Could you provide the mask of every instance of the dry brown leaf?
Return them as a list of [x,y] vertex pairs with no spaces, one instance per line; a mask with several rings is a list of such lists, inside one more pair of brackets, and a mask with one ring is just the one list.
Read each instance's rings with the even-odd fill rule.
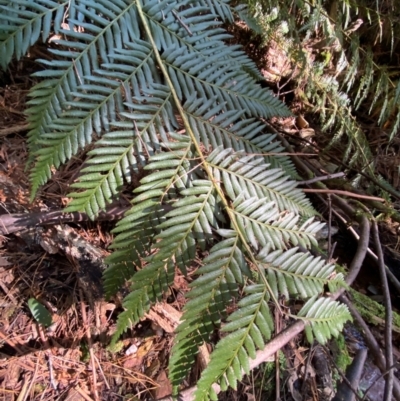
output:
[[161,370],[156,379],[156,381],[159,387],[155,390],[154,391],[154,395],[153,395],[155,399],[159,399],[167,396],[171,394],[172,392],[172,387],[171,383],[168,378],[166,373],[165,370]]

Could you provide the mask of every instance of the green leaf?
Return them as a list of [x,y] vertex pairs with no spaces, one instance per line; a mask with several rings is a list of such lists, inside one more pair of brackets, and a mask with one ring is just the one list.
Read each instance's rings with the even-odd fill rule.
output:
[[52,323],[52,317],[50,313],[39,301],[34,298],[30,298],[28,301],[28,306],[34,318],[37,322],[45,327],[49,327]]

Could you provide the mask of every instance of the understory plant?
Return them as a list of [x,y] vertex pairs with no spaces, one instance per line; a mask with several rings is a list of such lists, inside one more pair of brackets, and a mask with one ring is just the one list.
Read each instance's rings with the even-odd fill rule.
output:
[[[388,145],[398,135],[400,128],[400,71],[397,57],[400,47],[400,3],[392,0],[358,0],[354,1],[340,0],[311,2],[300,0],[293,2],[274,0],[245,0],[250,6],[255,22],[253,26],[261,36],[264,44],[275,47],[278,57],[270,60],[271,65],[277,64],[275,80],[280,82],[284,92],[288,90],[288,81],[292,83],[295,100],[302,104],[303,112],[314,113],[322,130],[330,140],[324,151],[334,146],[341,149],[342,161],[361,172],[366,173],[380,183],[382,188],[390,188],[391,192],[396,192],[387,181],[376,172],[370,143],[378,142],[378,136]],[[361,175],[356,175],[353,179],[354,186],[360,183]]]
[[310,202],[296,185],[296,170],[274,135],[267,132],[261,118],[290,116],[288,108],[269,91],[256,84],[261,77],[254,64],[238,46],[227,46],[224,41],[230,37],[222,27],[223,22],[232,23],[235,17],[246,20],[246,10],[241,6],[231,7],[226,0],[67,0],[0,0],[0,62],[4,69],[13,58],[21,59],[38,40],[46,44],[50,57],[38,61],[44,68],[33,76],[40,82],[31,89],[27,112],[30,125],[28,140],[31,158],[29,167],[33,198],[58,168],[83,150],[87,150],[78,179],[72,186],[67,211],[85,211],[92,219],[121,193],[126,184],[140,180],[133,191],[130,209],[114,229],[113,253],[106,260],[108,267],[104,274],[104,284],[107,296],[112,296],[129,281],[130,291],[123,303],[125,310],[120,314],[114,340],[139,321],[155,302],[161,301],[172,284],[177,270],[185,274],[200,265],[191,284],[169,363],[169,376],[176,390],[191,369],[200,345],[210,341],[210,335],[219,329],[221,336],[197,385],[196,400],[216,399],[212,383],[219,383],[223,390],[230,386],[235,388],[244,373],[249,373],[249,361],[268,342],[275,330],[270,309],[273,305],[281,311],[281,300],[295,299],[305,304],[295,318],[305,320],[308,338],[323,342],[340,331],[349,314],[346,307],[324,296],[324,288],[333,291],[343,284],[343,275],[334,273],[334,265],[299,249],[307,249],[316,244],[315,235],[322,227]]

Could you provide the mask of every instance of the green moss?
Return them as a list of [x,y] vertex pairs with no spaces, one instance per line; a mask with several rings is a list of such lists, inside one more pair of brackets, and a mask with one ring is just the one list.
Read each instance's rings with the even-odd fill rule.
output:
[[[331,342],[330,348],[333,353],[336,366],[340,369],[341,372],[345,372],[347,368],[351,363],[352,359],[348,352],[344,336],[341,334],[336,338],[334,338]],[[335,369],[333,372],[332,377],[335,384],[342,379],[338,371]]]
[[339,369],[343,371],[345,371],[347,367],[352,361],[352,359],[348,353],[344,336],[345,335],[341,334],[334,340],[335,342],[338,350],[338,354],[335,361]]
[[[260,365],[261,378],[255,382],[255,387],[259,389],[263,392],[264,396],[268,396],[267,399],[275,393],[275,386],[276,384],[275,380],[276,368],[276,364],[275,360],[270,362],[266,362]],[[279,358],[280,376],[282,380],[287,365],[286,358],[283,352],[279,351]]]
[[86,342],[81,342],[80,345],[81,356],[80,358],[81,362],[88,362],[90,359],[90,351],[88,346]]
[[106,349],[108,349],[106,350],[114,354],[120,352],[123,348],[124,346],[123,341],[119,341],[115,343],[111,343]]
[[[353,289],[348,289],[353,299],[354,304],[361,315],[366,321],[372,324],[379,324],[384,323],[385,319],[385,307],[372,299],[365,295],[360,293]],[[393,311],[393,325],[396,326],[396,331],[400,331],[400,315]]]

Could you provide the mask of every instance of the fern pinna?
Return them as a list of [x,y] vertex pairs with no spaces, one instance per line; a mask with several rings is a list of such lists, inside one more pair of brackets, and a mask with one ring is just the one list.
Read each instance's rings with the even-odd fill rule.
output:
[[[322,294],[325,284],[334,287],[342,284],[342,275],[333,275],[334,266],[299,250],[315,244],[315,234],[323,225],[313,220],[314,210],[294,180],[296,172],[289,158],[281,154],[282,148],[273,135],[267,133],[258,117],[287,116],[291,113],[270,91],[261,88],[256,82],[260,77],[256,67],[237,46],[228,46],[223,42],[230,37],[221,26],[223,21],[233,22],[235,15],[246,19],[243,7],[232,8],[226,0],[64,0],[0,0],[0,59],[4,68],[13,57],[21,58],[37,40],[47,41],[51,34],[51,60],[39,60],[46,68],[34,75],[43,79],[31,90],[29,105],[32,196],[51,176],[52,172],[91,143],[91,148],[74,188],[67,211],[85,211],[91,218],[106,207],[139,170],[146,173],[133,194],[131,208],[113,231],[116,235],[104,277],[106,293],[111,296],[128,280],[132,288],[124,303],[125,311],[120,315],[115,339],[144,315],[155,302],[161,300],[173,281],[176,267],[185,274],[200,251],[208,252],[191,287],[170,359],[170,378],[177,387],[190,370],[199,347],[217,327],[227,334],[218,344],[198,384],[196,400],[215,398],[211,385],[216,381],[223,387],[234,386],[248,370],[249,360],[270,338],[274,329],[269,307],[279,296],[311,299],[315,307],[308,302],[298,317],[310,323],[307,335],[325,339],[338,332],[349,315],[346,308],[324,297],[320,303],[314,299]],[[227,308],[237,301],[237,310],[228,317]]]

